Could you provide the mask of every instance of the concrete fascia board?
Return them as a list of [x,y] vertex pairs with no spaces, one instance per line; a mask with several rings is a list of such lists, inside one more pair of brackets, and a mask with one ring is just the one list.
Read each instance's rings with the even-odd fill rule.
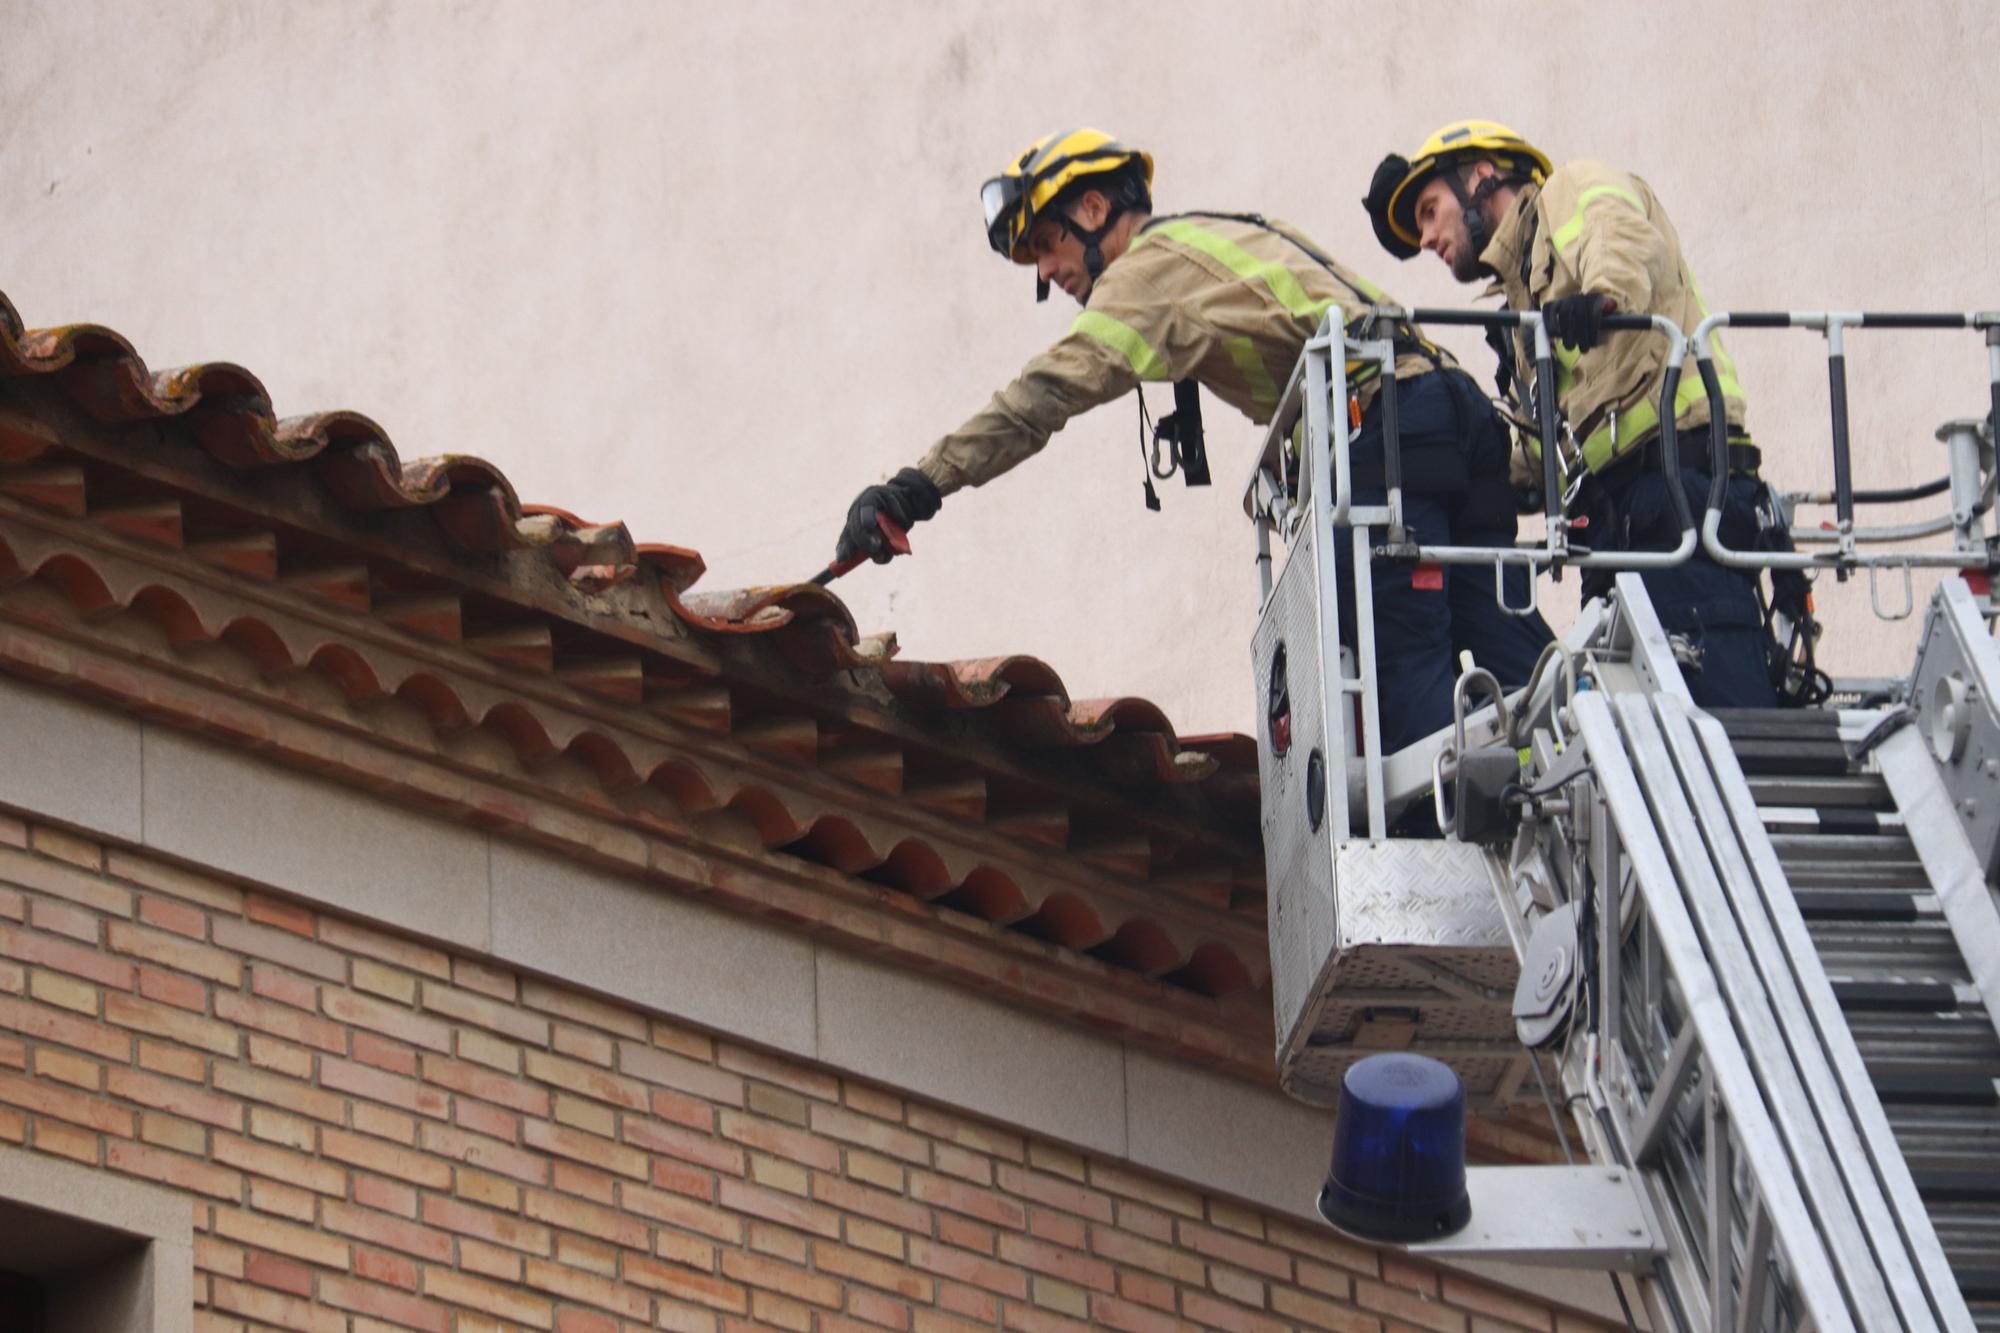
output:
[[973,995],[962,989],[877,962],[822,948],[818,952],[819,1060],[927,1098],[1094,1151],[1123,1157],[1127,1147],[1125,1087],[1120,1047],[1114,1042]]
[[305,894],[336,910],[392,924],[400,930],[482,954],[490,950],[487,835],[359,793],[339,784],[248,757],[241,751],[148,724],[143,741],[144,846],[293,894]]
[[816,1055],[813,945],[792,933],[709,906],[664,887],[610,875],[561,856],[496,840],[491,851],[492,956],[501,961],[648,1009],[676,1016],[809,1059]]
[[0,802],[58,823],[70,825],[136,843],[141,838],[141,725],[137,720],[0,673],[0,769]]

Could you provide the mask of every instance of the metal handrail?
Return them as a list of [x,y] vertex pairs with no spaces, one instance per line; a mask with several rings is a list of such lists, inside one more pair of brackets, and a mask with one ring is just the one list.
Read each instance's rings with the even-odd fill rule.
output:
[[[1711,488],[1700,534],[1705,553],[1720,564],[1738,568],[1807,569],[1832,568],[1842,577],[1854,569],[1891,567],[1988,568],[1994,557],[1974,527],[1993,502],[1995,479],[1992,470],[1982,483],[1976,423],[1962,423],[1972,443],[1940,433],[1952,445],[1948,481],[1953,497],[1953,513],[1943,518],[1878,528],[1856,527],[1855,510],[1866,494],[1853,488],[1844,335],[1846,328],[1921,330],[1972,329],[1982,331],[1987,348],[1992,429],[2000,429],[2000,312],[1718,312],[1703,319],[1690,338],[1709,407]],[[1749,552],[1730,547],[1720,537],[1721,505],[1727,478],[1727,406],[1714,364],[1712,338],[1716,328],[1724,328],[1803,328],[1821,332],[1827,340],[1834,486],[1830,497],[1837,513],[1834,533],[1794,527],[1789,530],[1794,544],[1836,544],[1836,551]],[[1951,551],[1860,552],[1859,544],[1909,540],[1955,530],[1959,537]]]
[[[1537,311],[1449,310],[1382,306],[1369,309],[1351,333],[1339,306],[1330,308],[1293,369],[1243,493],[1255,530],[1259,606],[1268,602],[1274,587],[1272,534],[1314,525],[1318,586],[1336,587],[1336,541],[1350,541],[1357,672],[1351,678],[1336,668],[1341,647],[1337,617],[1323,614],[1318,627],[1320,659],[1340,685],[1333,692],[1342,710],[1350,696],[1360,708],[1357,754],[1364,811],[1371,837],[1385,830],[1385,757],[1379,745],[1379,702],[1376,696],[1373,589],[1367,570],[1373,558],[1411,559],[1437,564],[1494,564],[1496,601],[1511,615],[1533,612],[1537,574],[1573,566],[1631,572],[1671,568],[1692,558],[1698,548],[1723,565],[1754,569],[1869,569],[1875,612],[1892,620],[1914,609],[1911,567],[1993,568],[2000,564],[1982,516],[1993,507],[1994,469],[1974,421],[1948,424],[1955,550],[1859,552],[1858,541],[1898,541],[1942,531],[1929,523],[1877,530],[1855,528],[1853,509],[1866,496],[1852,486],[1841,331],[1848,327],[1984,329],[1996,419],[2000,421],[2000,313],[1908,315],[1834,314],[1724,314],[1707,316],[1691,336],[1663,317],[1608,315],[1605,328],[1659,333],[1669,341],[1658,397],[1659,465],[1681,530],[1678,544],[1665,551],[1603,551],[1573,547],[1555,401],[1555,357],[1543,316]],[[1404,528],[1395,339],[1375,333],[1409,322],[1523,329],[1532,332],[1547,528],[1540,541],[1497,546],[1421,545]],[[1719,533],[1727,478],[1728,419],[1712,347],[1713,330],[1732,322],[1743,327],[1813,327],[1826,331],[1831,349],[1835,499],[1843,519],[1834,551],[1737,551],[1722,544]],[[1357,504],[1348,391],[1350,364],[1379,370],[1384,437],[1383,503]],[[1712,483],[1698,523],[1682,482],[1675,406],[1687,354],[1693,350],[1710,412],[1708,459]],[[1508,605],[1505,572],[1510,563],[1526,567],[1531,596],[1524,606]],[[1883,607],[1879,576],[1883,568],[1903,571],[1902,610]],[[1287,450],[1300,433],[1296,477],[1287,477]],[[1329,724],[1344,754],[1345,715]],[[1343,802],[1337,832],[1349,833]],[[1370,531],[1380,528],[1387,539],[1377,545]]]
[[[1329,516],[1332,526],[1383,525],[1389,538],[1376,553],[1440,564],[1519,563],[1534,573],[1570,566],[1635,570],[1666,568],[1686,562],[1698,547],[1721,565],[1753,569],[1833,569],[1841,577],[1858,568],[1989,568],[1995,561],[1980,520],[1995,507],[2000,471],[1983,464],[1977,422],[1955,423],[1949,472],[1944,484],[1877,493],[1856,490],[1852,481],[1843,333],[1848,328],[1980,330],[1987,342],[1992,413],[1988,434],[2000,428],[2000,312],[1724,312],[1706,316],[1691,335],[1659,316],[1609,315],[1606,330],[1654,330],[1670,340],[1658,403],[1660,464],[1682,532],[1678,544],[1668,551],[1616,552],[1573,548],[1572,521],[1563,512],[1564,480],[1559,452],[1553,350],[1540,312],[1421,308],[1384,305],[1365,311],[1360,332],[1404,322],[1532,330],[1543,471],[1545,532],[1540,542],[1487,547],[1412,544],[1404,527],[1393,340],[1349,336],[1340,307],[1331,308],[1290,376],[1245,490],[1245,509],[1258,520],[1259,595],[1271,589],[1270,528],[1281,526],[1298,491],[1287,488],[1284,451],[1302,415],[1308,426],[1298,460],[1300,489],[1324,458],[1334,474]],[[1795,546],[1835,546],[1831,551],[1747,551],[1727,546],[1719,536],[1728,476],[1726,404],[1714,364],[1713,333],[1725,325],[1744,328],[1802,327],[1822,331],[1828,339],[1836,529],[1831,534],[1814,528],[1789,528]],[[1385,505],[1357,506],[1352,501],[1351,428],[1328,410],[1326,367],[1337,343],[1345,357],[1379,365],[1383,400]],[[1709,407],[1709,495],[1697,523],[1680,485],[1675,400],[1688,352],[1692,351]],[[1895,525],[1862,528],[1853,522],[1857,504],[1903,502],[1938,493],[1948,485],[1954,502],[1951,515]],[[1954,549],[1861,552],[1859,545],[1906,542],[1955,530]],[[1531,608],[1506,607],[1502,578],[1495,583],[1503,608],[1521,614]]]
[[[1679,486],[1668,488],[1682,531],[1676,547],[1666,551],[1617,552],[1573,549],[1569,538],[1573,524],[1563,513],[1565,482],[1558,434],[1553,349],[1541,313],[1376,306],[1364,313],[1364,328],[1408,322],[1530,329],[1533,338],[1543,473],[1545,531],[1541,542],[1499,546],[1422,545],[1408,542],[1403,518],[1394,340],[1349,336],[1338,306],[1330,308],[1289,378],[1244,491],[1245,510],[1260,523],[1258,555],[1260,597],[1270,591],[1269,527],[1280,526],[1293,496],[1310,493],[1311,471],[1327,458],[1333,475],[1328,521],[1335,527],[1384,526],[1388,539],[1377,553],[1439,564],[1522,564],[1532,572],[1568,567],[1638,570],[1673,567],[1694,555],[1700,530]],[[1336,381],[1327,373],[1336,341],[1344,354],[1338,384],[1344,389],[1346,360],[1373,361],[1379,368],[1384,434],[1384,505],[1358,506],[1353,501],[1352,428],[1336,420],[1325,397]],[[1661,470],[1668,477],[1678,477],[1679,457],[1673,407],[1690,341],[1676,324],[1662,316],[1610,315],[1603,322],[1608,330],[1656,331],[1670,341],[1661,387],[1660,422]],[[1284,477],[1284,452],[1301,417],[1307,424],[1295,490]],[[1497,580],[1503,608],[1522,615],[1534,607],[1506,607],[1503,580]]]

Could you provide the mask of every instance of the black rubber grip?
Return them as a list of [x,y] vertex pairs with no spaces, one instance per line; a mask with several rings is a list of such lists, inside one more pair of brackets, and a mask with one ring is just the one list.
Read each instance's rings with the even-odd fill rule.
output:
[[1710,414],[1708,464],[1711,475],[1707,512],[1719,512],[1723,506],[1728,479],[1727,452],[1727,404],[1718,374],[1710,357],[1697,355],[1697,368],[1703,385]]
[[1521,323],[1520,312],[1511,310],[1486,311],[1472,310],[1419,308],[1409,311],[1409,318],[1414,322],[1426,324],[1492,327],[1516,327]]
[[1557,402],[1553,357],[1537,356],[1536,361],[1536,385],[1537,415],[1542,455],[1545,521],[1553,527],[1562,516],[1563,489],[1557,430]]
[[1668,364],[1662,378],[1659,438],[1662,471],[1680,530],[1683,535],[1694,529],[1696,521],[1689,507],[1684,486],[1680,484],[1681,465],[1678,444],[1678,428],[1675,419],[1675,408],[1681,374],[1681,365]]
[[1382,383],[1378,394],[1384,443],[1383,468],[1385,489],[1400,490],[1402,483],[1402,445],[1400,437],[1400,424],[1398,382],[1394,373],[1382,376]]
[[[1519,327],[1523,312],[1511,310],[1486,311],[1451,309],[1417,308],[1409,311],[1408,316],[1412,322],[1423,324],[1493,327]],[[1647,330],[1652,327],[1652,317],[1645,315],[1614,313],[1602,317],[1600,328],[1613,331]]]
[[1836,518],[1843,525],[1852,525],[1854,494],[1852,479],[1847,388],[1844,354],[1836,353],[1828,357],[1831,413],[1832,418],[1834,491]]
[[1969,327],[1969,317],[1963,313],[1941,312],[1888,312],[1884,313],[1864,312],[1861,317],[1861,326],[1870,328],[1947,329]]
[[1783,312],[1729,312],[1727,318],[1730,327],[1753,328],[1773,328],[1790,327],[1793,321],[1790,314]]

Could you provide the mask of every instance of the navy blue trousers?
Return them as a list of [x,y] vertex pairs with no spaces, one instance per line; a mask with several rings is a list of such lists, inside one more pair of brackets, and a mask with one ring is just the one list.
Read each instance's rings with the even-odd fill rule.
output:
[[[1683,677],[1696,704],[1705,707],[1776,707],[1777,699],[1768,673],[1765,630],[1758,598],[1758,571],[1729,569],[1698,551],[1681,566],[1641,574],[1663,629],[1685,639],[1695,650],[1697,661],[1683,665]],[[1669,550],[1679,541],[1680,529],[1666,478],[1657,468],[1627,467],[1599,480],[1618,550]],[[1733,549],[1749,549],[1757,534],[1756,509],[1761,483],[1736,476],[1726,484],[1720,536]],[[1703,469],[1682,468],[1680,481],[1697,524],[1707,501],[1712,475]]]
[[[1495,568],[1489,564],[1445,565],[1439,587],[1433,569],[1420,572],[1413,562],[1375,559],[1370,562],[1383,753],[1388,754],[1449,725],[1458,654],[1466,649],[1508,689],[1525,684],[1541,651],[1554,636],[1540,615],[1514,616],[1503,612],[1495,600]],[[1507,494],[1492,498],[1507,479],[1511,431],[1469,376],[1455,370],[1434,372],[1398,383],[1404,521],[1419,544],[1505,546],[1515,540],[1516,523]],[[1357,478],[1380,478],[1384,441],[1378,395],[1355,438],[1352,455]],[[1337,530],[1336,561],[1341,581],[1342,641],[1354,645],[1351,532]],[[1516,565],[1506,571],[1507,601],[1524,606],[1529,594],[1527,569]],[[1379,506],[1387,497],[1383,486],[1356,484],[1353,503]],[[1382,528],[1370,529],[1372,542],[1385,540]]]

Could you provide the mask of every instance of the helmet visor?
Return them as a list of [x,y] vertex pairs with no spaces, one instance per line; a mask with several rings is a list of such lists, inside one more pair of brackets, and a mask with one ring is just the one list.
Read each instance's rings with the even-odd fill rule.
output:
[[1030,182],[1022,176],[1008,175],[989,179],[981,188],[981,199],[990,246],[999,254],[1011,257],[1013,241],[1020,225],[1019,220],[1023,202]]

